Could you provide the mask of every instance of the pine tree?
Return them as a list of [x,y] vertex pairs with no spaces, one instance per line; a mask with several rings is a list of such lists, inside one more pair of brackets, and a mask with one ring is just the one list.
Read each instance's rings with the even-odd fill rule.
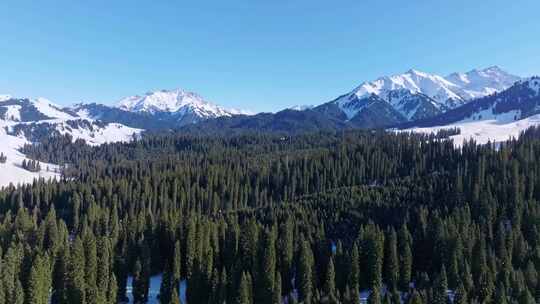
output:
[[238,294],[235,301],[235,304],[250,304],[252,303],[251,298],[252,286],[247,274],[243,273],[241,277],[240,283],[238,291]]
[[159,299],[160,303],[164,304],[168,304],[171,302],[172,298],[172,294],[175,290],[174,279],[174,274],[166,267],[165,271],[163,272],[161,285],[160,286]]
[[410,245],[408,241],[408,237],[409,233],[405,225],[404,224],[400,232],[400,251],[399,282],[399,286],[402,291],[408,290],[412,275],[412,253]]
[[385,278],[387,286],[392,289],[397,287],[399,278],[400,278],[399,273],[398,257],[397,248],[397,237],[396,232],[392,229],[389,234],[389,236],[386,240],[385,252],[385,259],[384,263],[385,267]]
[[494,304],[508,304],[508,302],[507,295],[504,287],[503,289],[500,285],[498,286],[502,288],[497,288],[497,293],[494,299]]
[[453,304],[465,304],[469,303],[468,298],[467,291],[466,291],[464,286],[460,283],[458,286],[458,288],[455,293],[454,300]]
[[276,267],[276,257],[274,237],[272,232],[262,232],[261,244],[259,247],[259,259],[260,264],[258,274],[258,279],[255,281],[257,288],[254,301],[263,304],[271,304],[273,297],[274,283]]
[[23,304],[24,302],[24,291],[23,286],[20,280],[18,279],[16,279],[15,284],[15,289],[13,292],[13,296],[10,302],[8,303],[19,304]]
[[448,299],[447,293],[448,287],[447,278],[445,269],[444,265],[443,265],[440,273],[436,279],[434,288],[433,293],[433,304],[446,304]]
[[51,296],[51,302],[58,304],[66,304],[67,302],[68,291],[67,288],[68,279],[66,275],[69,273],[69,246],[64,246],[60,251],[56,259],[53,271],[53,279],[52,284],[53,292]]
[[175,243],[174,252],[173,263],[172,267],[173,273],[173,277],[175,286],[176,286],[180,283],[182,271],[181,264],[182,266],[182,255],[180,241],[177,240]]
[[336,287],[335,286],[335,270],[334,265],[333,258],[331,257],[328,264],[325,281],[324,284],[324,290],[326,295],[329,296],[335,296]]
[[368,284],[371,289],[380,289],[382,286],[382,270],[383,262],[384,240],[384,236],[374,225],[370,225],[366,233],[366,239],[365,241],[366,245],[367,265],[368,269],[367,270]]
[[51,280],[50,275],[50,267],[48,264],[48,257],[42,257],[39,255],[37,255],[34,260],[31,267],[27,291],[28,291],[27,298],[27,303],[32,304],[48,304],[50,285]]
[[68,268],[68,272],[67,295],[68,303],[87,303],[86,296],[86,290],[87,290],[85,278],[85,259],[84,246],[82,241],[78,236],[73,243],[73,247],[70,253],[71,254]]
[[110,275],[111,275],[110,262],[110,248],[108,240],[104,238],[100,238],[99,243],[99,262],[97,266],[97,303],[106,303],[108,299],[107,293],[109,289],[109,285],[111,280]]
[[376,288],[372,289],[370,294],[369,295],[368,300],[368,304],[381,304],[381,295],[380,290],[379,288]]
[[313,271],[312,273],[314,267],[313,256],[309,243],[307,241],[303,241],[301,246],[300,253],[298,269],[298,278],[297,276],[298,283],[299,301],[307,304],[311,303],[311,301],[313,294]]
[[527,288],[524,288],[522,291],[518,301],[519,304],[535,304],[535,301],[530,292]]
[[147,299],[146,298],[147,293],[148,293],[147,289],[148,289],[144,276],[143,267],[140,261],[141,260],[137,260],[134,267],[132,287],[133,292],[134,303],[138,304],[139,303],[146,303]]
[[[85,257],[85,271],[86,293],[86,299],[89,303],[93,303],[97,304],[104,299],[100,297],[100,293],[98,290],[97,281],[98,273],[97,250],[97,246],[95,237],[92,232],[87,232],[84,237]],[[108,271],[103,271],[106,272],[108,275]],[[108,250],[105,247],[104,250]]]
[[272,304],[281,304],[282,302],[282,287],[281,289],[282,284],[281,275],[279,271],[277,271],[275,275],[276,276],[275,283],[275,287],[273,293],[273,295]]
[[358,298],[359,294],[360,275],[359,256],[358,247],[356,243],[354,243],[352,250],[351,256],[350,267],[350,272],[348,286],[350,286],[353,299],[354,298]]
[[221,272],[220,282],[218,294],[218,303],[226,303],[228,298],[228,292],[227,294],[228,284],[228,278],[227,273],[225,268],[223,268]]
[[170,304],[180,304],[180,299],[178,293],[179,292],[172,292]]
[[409,298],[409,299],[407,303],[410,304],[424,304],[424,302],[422,298],[419,293],[415,290],[414,290]]
[[280,228],[280,236],[278,242],[279,249],[278,253],[280,254],[281,258],[281,273],[284,293],[287,294],[291,292],[292,288],[291,282],[292,280],[292,269],[294,254],[294,246],[293,233],[294,225],[292,220],[289,216]]
[[116,276],[113,272],[110,277],[110,281],[108,285],[107,294],[107,302],[112,304],[113,303],[117,303],[118,291],[118,285],[117,281]]

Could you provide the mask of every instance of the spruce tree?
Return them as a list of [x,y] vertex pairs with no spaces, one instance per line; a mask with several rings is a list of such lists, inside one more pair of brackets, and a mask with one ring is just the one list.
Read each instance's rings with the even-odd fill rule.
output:
[[336,289],[335,284],[335,271],[333,259],[331,256],[327,267],[326,276],[324,284],[324,291],[327,296],[335,296]]
[[435,281],[435,284],[433,292],[433,304],[447,304],[448,298],[447,294],[448,286],[446,273],[444,265],[443,265],[440,273],[437,277]]
[[147,299],[146,298],[147,293],[148,293],[143,271],[143,267],[140,260],[138,258],[135,264],[133,273],[132,290],[134,301],[134,303],[138,304],[142,303],[146,303]]
[[251,298],[252,286],[247,274],[246,273],[242,273],[242,274],[238,291],[238,294],[236,298],[234,303],[237,304],[250,304],[252,303]]
[[314,269],[313,254],[309,244],[307,241],[303,241],[301,245],[300,252],[298,270],[297,282],[297,286],[299,294],[299,301],[307,304],[311,303],[313,295],[313,267]]
[[396,232],[392,229],[389,234],[388,238],[386,239],[385,254],[384,267],[385,265],[385,278],[387,286],[391,289],[396,288],[398,285],[400,276],[399,275],[399,271],[397,245],[397,237]]
[[415,290],[414,289],[411,295],[410,295],[407,303],[410,304],[424,304],[424,302],[422,298],[419,293]]
[[521,304],[535,304],[535,301],[530,292],[527,288],[523,288],[523,289],[519,298],[518,303]]
[[370,293],[368,299],[367,303],[370,304],[380,304],[382,303],[381,298],[380,288],[373,288]]
[[350,272],[348,286],[350,286],[352,295],[354,298],[358,298],[359,294],[360,274],[359,256],[358,247],[356,243],[354,243],[353,246],[350,261]]
[[82,240],[78,236],[73,243],[73,247],[70,252],[70,260],[68,268],[68,272],[67,295],[68,303],[87,303],[86,297],[86,293],[87,287],[85,279],[85,254]]
[[282,284],[281,275],[279,271],[277,271],[275,275],[276,276],[275,281],[275,285],[274,289],[273,294],[272,304],[281,304],[282,302]]
[[455,292],[454,298],[454,302],[452,303],[459,304],[465,304],[469,303],[468,298],[467,291],[466,291],[464,286],[460,283],[458,286],[458,288]]
[[33,304],[47,304],[49,299],[50,281],[51,283],[50,272],[50,267],[48,264],[48,257],[42,257],[39,255],[37,255],[34,260],[30,271],[29,280],[27,290],[28,291],[26,303]]
[[274,237],[272,232],[263,232],[262,234],[261,243],[259,251],[259,257],[258,259],[260,264],[258,272],[258,278],[255,282],[257,287],[254,300],[255,302],[263,304],[271,304],[273,297],[274,283],[276,267],[276,255]]

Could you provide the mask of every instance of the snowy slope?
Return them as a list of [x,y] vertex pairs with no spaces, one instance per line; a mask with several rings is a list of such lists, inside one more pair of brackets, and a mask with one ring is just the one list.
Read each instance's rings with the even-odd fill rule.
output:
[[110,123],[103,126],[99,124],[94,124],[90,122],[89,126],[85,124],[79,125],[75,128],[67,122],[58,122],[53,124],[53,128],[61,134],[64,135],[70,135],[74,140],[83,139],[87,144],[95,146],[107,143],[120,142],[128,142],[132,140],[144,130],[129,127],[116,123]]
[[513,86],[501,92],[475,100],[462,107],[443,114],[431,120],[411,123],[422,126],[405,129],[408,131],[430,133],[445,129],[460,129],[460,134],[451,136],[456,146],[462,145],[464,141],[473,139],[478,143],[483,144],[489,142],[499,142],[518,137],[520,133],[530,127],[540,125],[540,77],[532,77],[517,81]]
[[22,168],[21,164],[26,157],[17,150],[29,142],[23,137],[17,137],[6,134],[4,122],[0,122],[0,152],[7,156],[7,162],[3,164],[0,164],[0,188],[13,183],[14,185],[22,183],[30,183],[36,178],[52,179],[59,177],[58,168],[57,166],[50,164],[42,163],[41,166],[42,170],[36,173],[28,171]]
[[59,168],[51,164],[41,164],[42,171],[35,173],[25,170],[21,167],[22,161],[27,158],[18,150],[26,144],[31,144],[36,140],[45,136],[70,135],[73,140],[82,139],[91,145],[98,145],[111,142],[129,141],[143,131],[140,129],[132,128],[116,123],[104,123],[87,118],[81,118],[77,114],[65,110],[45,98],[27,99],[15,99],[8,96],[0,97],[0,152],[7,156],[7,162],[0,165],[0,187],[6,186],[10,183],[30,183],[36,178],[55,178],[59,176]]
[[497,115],[493,114],[491,108],[479,114],[484,118],[480,119],[478,115],[449,125],[420,128],[414,128],[402,130],[423,133],[435,133],[440,130],[458,128],[462,131],[457,135],[451,136],[456,147],[460,147],[464,142],[473,139],[479,144],[484,144],[488,142],[502,142],[519,136],[521,132],[531,127],[540,125],[540,114],[531,116],[520,120],[514,120],[521,114],[517,112],[510,112]]
[[38,99],[31,100],[32,104],[36,107],[38,111],[46,116],[51,118],[55,118],[65,120],[73,119],[77,118],[77,117],[68,113],[63,111],[61,107],[46,99],[41,97],[37,98]]

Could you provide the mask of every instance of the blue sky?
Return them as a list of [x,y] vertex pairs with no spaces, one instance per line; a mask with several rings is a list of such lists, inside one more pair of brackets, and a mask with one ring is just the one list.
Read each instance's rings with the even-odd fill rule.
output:
[[0,3],[0,93],[29,97],[43,96],[63,105],[81,101],[111,104],[125,96],[141,94],[149,90],[183,88],[197,92],[207,99],[221,105],[259,111],[273,111],[297,104],[320,104],[348,91],[364,81],[386,74],[400,73],[412,68],[439,74],[497,65],[510,72],[524,76],[540,73],[540,1],[469,1],[455,0],[380,1],[264,0],[226,1],[45,1],[5,0]]

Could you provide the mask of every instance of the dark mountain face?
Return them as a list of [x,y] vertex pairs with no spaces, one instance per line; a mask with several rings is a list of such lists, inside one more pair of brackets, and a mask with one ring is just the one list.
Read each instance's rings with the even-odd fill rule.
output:
[[70,110],[77,112],[85,111],[90,118],[102,121],[108,123],[119,123],[130,127],[148,130],[167,129],[177,128],[181,126],[176,119],[176,118],[170,115],[153,114],[142,112],[130,112],[115,107],[111,107],[104,105],[94,103],[90,104],[78,105]]
[[314,108],[313,111],[320,113],[330,119],[339,121],[345,125],[360,128],[374,128],[387,126],[407,121],[405,117],[397,111],[387,102],[376,95],[371,95],[360,99],[354,95],[350,95],[346,103],[338,104],[337,100],[342,100],[343,96],[339,97],[335,100],[324,104]]
[[388,92],[386,99],[393,108],[411,121],[433,117],[449,109],[443,106],[438,107],[436,106],[437,102],[433,98],[421,93],[413,93],[407,90],[395,90]]
[[230,117],[223,117],[204,121],[194,124],[184,126],[181,130],[189,133],[206,134],[227,134],[245,132],[273,132],[289,134],[295,134],[325,130],[336,130],[345,128],[350,125],[340,120],[330,118],[316,111],[312,110],[299,111],[295,110],[285,110],[277,113],[263,113],[251,116],[241,115]]
[[363,104],[361,108],[350,121],[351,124],[359,128],[374,128],[390,126],[407,121],[405,117],[394,109],[389,103],[374,95],[358,101],[359,104]]

